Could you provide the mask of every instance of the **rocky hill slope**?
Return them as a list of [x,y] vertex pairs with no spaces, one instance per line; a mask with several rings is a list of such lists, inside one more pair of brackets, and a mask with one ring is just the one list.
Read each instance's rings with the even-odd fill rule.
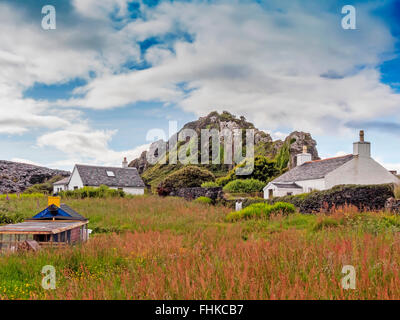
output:
[[[214,111],[204,117],[200,117],[198,120],[185,124],[178,134],[184,129],[192,129],[196,131],[199,137],[202,129],[216,129],[221,132],[224,129],[255,129],[255,155],[262,155],[272,159],[277,160],[281,169],[295,167],[295,156],[303,151],[303,146],[307,146],[308,152],[312,154],[313,160],[319,159],[315,141],[309,133],[295,131],[290,134],[283,140],[273,140],[269,134],[256,128],[252,123],[247,121],[243,116],[237,117],[225,111],[220,113]],[[144,151],[139,158],[132,161],[129,165],[131,167],[136,167],[146,183],[154,186],[167,175],[177,170],[183,166],[182,164],[171,165],[167,164],[163,165],[157,164],[152,167],[147,160],[147,155],[148,151]],[[205,165],[210,170],[217,176],[222,176],[228,172],[230,166],[224,165]]]
[[50,179],[55,176],[59,176],[66,177],[70,175],[70,172],[65,171],[61,170],[56,170],[29,164],[0,160],[0,194],[9,193],[13,193],[22,192],[29,187],[35,184],[42,183]]

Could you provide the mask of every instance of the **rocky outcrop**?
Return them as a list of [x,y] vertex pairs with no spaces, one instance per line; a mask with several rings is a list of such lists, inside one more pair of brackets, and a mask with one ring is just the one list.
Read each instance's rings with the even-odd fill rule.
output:
[[70,172],[60,170],[56,170],[23,163],[20,163],[8,161],[0,161],[0,194],[9,193],[13,193],[22,192],[29,187],[35,184],[42,183],[56,176],[66,177],[70,175]]
[[133,167],[137,169],[139,174],[141,174],[149,167],[149,163],[147,159],[147,151],[143,151],[140,156],[139,158],[133,160],[129,165],[129,167]]
[[303,152],[303,146],[307,146],[307,152],[311,154],[313,160],[319,160],[318,152],[316,146],[317,145],[316,141],[312,138],[310,133],[301,132],[295,131],[290,134],[284,141],[290,145],[289,151],[290,155],[289,169],[296,166],[296,155]]
[[[226,111],[219,113],[214,111],[204,117],[200,117],[198,120],[185,124],[183,128],[178,133],[185,129],[191,129],[196,131],[199,137],[202,129],[215,129],[220,132],[225,129],[231,130],[238,129],[255,129],[255,155],[261,155],[274,159],[284,146],[288,146],[288,155],[285,157],[290,160],[288,164],[291,169],[295,164],[296,154],[303,152],[303,145],[308,146],[308,152],[311,153],[313,161],[319,159],[315,141],[309,133],[294,131],[284,141],[278,140],[274,141],[269,134],[256,128],[252,123],[247,121],[245,117],[237,117]],[[148,151],[144,151],[140,157],[130,162],[129,167],[136,167],[141,175],[151,167],[147,159]],[[220,165],[219,171],[229,170],[232,167]],[[157,148],[151,147],[150,150],[157,150]],[[223,138],[220,136],[221,142]],[[157,143],[151,144],[155,146]]]

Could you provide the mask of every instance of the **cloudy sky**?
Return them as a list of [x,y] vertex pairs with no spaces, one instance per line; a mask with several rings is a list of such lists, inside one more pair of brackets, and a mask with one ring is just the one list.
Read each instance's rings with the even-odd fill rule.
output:
[[[373,156],[390,169],[400,169],[400,59],[398,55],[400,31],[400,3],[395,1],[330,1],[312,0],[230,1],[82,0],[0,0],[0,159],[29,162],[56,168],[71,169],[74,163],[89,163],[119,165],[124,155],[132,159],[147,147],[146,134],[152,128],[168,129],[168,120],[178,121],[178,126],[214,110],[227,110],[237,115],[243,115],[258,127],[278,138],[295,130],[309,131],[318,142],[318,150],[323,158],[352,152],[352,142],[357,139],[358,130],[365,129],[367,140],[372,142]],[[356,30],[342,29],[342,7],[348,3],[356,8]],[[44,5],[53,5],[56,10],[56,30],[42,30],[42,10]]]

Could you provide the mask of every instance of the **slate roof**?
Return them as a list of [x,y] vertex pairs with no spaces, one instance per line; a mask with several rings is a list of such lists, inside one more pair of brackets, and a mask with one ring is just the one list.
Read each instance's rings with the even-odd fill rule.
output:
[[[138,172],[136,168],[109,167],[96,166],[82,165],[75,165],[82,180],[84,186],[93,186],[97,187],[101,185],[106,185],[110,187],[146,187]],[[111,177],[107,175],[107,171],[112,171],[115,176]]]
[[302,189],[302,187],[295,183],[280,183],[272,182],[276,187],[281,188],[296,189],[296,188],[301,189]]
[[57,206],[53,205],[50,206],[45,209],[34,216],[33,218],[29,219],[30,220],[47,220],[51,219],[60,220],[76,220],[85,221],[89,220],[78,213],[66,204],[61,204],[59,209]]
[[52,184],[55,185],[64,185],[68,184],[70,177],[66,177],[68,178],[65,178],[54,183]]
[[26,234],[33,234],[37,233],[46,234],[56,234],[68,230],[78,227],[85,224],[84,222],[51,222],[29,221],[19,223],[15,224],[9,224],[4,226],[0,226],[0,233]]
[[294,168],[272,181],[272,183],[283,182],[290,182],[307,180],[323,178],[329,173],[343,165],[354,158],[354,155],[351,154],[349,155],[321,160],[310,161],[303,164]]

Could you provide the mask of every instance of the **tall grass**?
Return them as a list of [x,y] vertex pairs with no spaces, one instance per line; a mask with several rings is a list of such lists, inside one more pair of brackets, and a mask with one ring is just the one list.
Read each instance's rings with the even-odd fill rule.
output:
[[[5,299],[349,299],[400,299],[400,217],[383,213],[362,213],[350,210],[333,212],[328,215],[302,215],[297,213],[286,216],[280,215],[272,216],[268,219],[252,219],[229,223],[223,221],[229,210],[223,207],[207,206],[174,198],[161,198],[149,196],[130,199],[117,198],[103,199],[68,199],[67,203],[82,214],[90,218],[91,229],[99,228],[99,232],[86,244],[59,250],[43,250],[37,253],[29,252],[0,256],[0,298]],[[57,290],[43,290],[40,285],[42,278],[41,267],[50,264],[57,269]],[[18,199],[7,202],[10,208],[26,216],[35,214],[37,203],[35,199]],[[340,283],[342,266],[351,264],[356,268],[356,290],[344,290]]]

